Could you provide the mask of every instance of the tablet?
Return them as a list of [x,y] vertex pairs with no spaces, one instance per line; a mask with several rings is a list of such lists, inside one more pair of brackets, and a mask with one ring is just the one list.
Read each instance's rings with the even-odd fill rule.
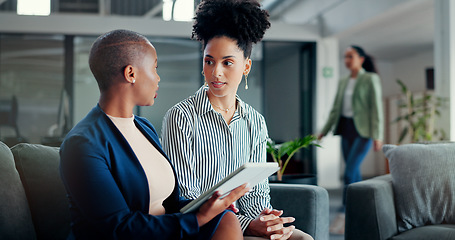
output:
[[277,162],[271,163],[246,163],[230,174],[225,178],[211,188],[196,199],[192,201],[180,210],[181,213],[187,213],[195,211],[217,191],[218,191],[222,194],[221,198],[229,194],[229,192],[245,183],[248,183],[251,189],[259,183],[277,171],[279,168]]

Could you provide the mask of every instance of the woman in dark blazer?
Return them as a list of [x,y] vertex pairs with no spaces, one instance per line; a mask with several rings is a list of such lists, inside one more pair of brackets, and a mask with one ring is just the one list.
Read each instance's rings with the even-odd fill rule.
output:
[[[231,204],[249,190],[244,185],[236,189],[222,200],[216,192],[197,212],[184,214],[179,213],[180,208],[190,201],[179,198],[178,185],[174,170],[162,149],[154,127],[146,119],[132,115],[135,105],[153,105],[160,79],[156,71],[157,65],[156,51],[151,43],[142,35],[126,30],[115,30],[99,37],[92,46],[89,59],[90,67],[98,83],[101,95],[98,104],[68,134],[60,149],[61,161],[60,168],[62,179],[68,194],[72,223],[69,239],[242,239],[242,234],[238,220],[232,212],[226,210]],[[124,122],[128,123],[129,128],[125,128]],[[131,136],[140,136],[140,138],[131,138]]]
[[376,151],[380,150],[382,146],[383,132],[383,118],[382,95],[380,79],[376,73],[376,69],[371,57],[359,46],[351,46],[346,49],[344,57],[346,68],[350,71],[350,75],[340,80],[334,103],[328,119],[319,136],[319,140],[324,136],[332,129],[334,129],[334,134],[341,135],[341,140],[343,156],[346,165],[344,173],[343,212],[331,226],[330,230],[334,233],[344,233],[344,212],[346,188],[349,184],[356,182],[361,181],[360,166],[372,145]]

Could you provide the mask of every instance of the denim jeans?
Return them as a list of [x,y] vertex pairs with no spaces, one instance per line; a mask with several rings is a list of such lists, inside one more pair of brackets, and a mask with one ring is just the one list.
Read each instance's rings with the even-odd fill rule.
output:
[[346,118],[342,117],[339,124],[341,124],[339,127],[342,139],[341,140],[342,150],[343,156],[345,163],[344,180],[343,201],[343,207],[344,209],[346,198],[346,190],[348,185],[352,183],[357,182],[362,180],[360,169],[361,164],[370,149],[374,140],[367,138],[361,137],[358,133],[356,129],[352,118]]

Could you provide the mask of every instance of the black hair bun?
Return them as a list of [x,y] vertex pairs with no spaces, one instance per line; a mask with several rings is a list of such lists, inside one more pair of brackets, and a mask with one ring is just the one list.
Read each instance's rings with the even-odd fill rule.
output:
[[266,30],[270,27],[270,23],[268,20],[269,15],[267,11],[260,8],[259,2],[255,0],[203,0],[198,6],[196,13],[195,21],[193,27],[192,37],[204,43],[217,36],[226,36],[234,39],[238,41],[239,45],[257,43],[263,38]]

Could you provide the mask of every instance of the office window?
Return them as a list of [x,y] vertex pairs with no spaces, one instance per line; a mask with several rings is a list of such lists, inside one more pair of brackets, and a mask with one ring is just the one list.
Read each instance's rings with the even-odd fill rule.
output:
[[[2,34],[0,40],[0,141],[15,143],[20,141],[58,146],[63,136],[76,124],[97,104],[99,97],[99,92],[97,84],[88,66],[88,55],[92,44],[97,36],[30,35],[20,35]],[[158,132],[161,132],[162,119],[169,108],[191,95],[203,85],[201,45],[196,41],[187,39],[148,37],[157,49],[159,67],[158,72],[161,78],[160,87],[154,106],[135,108],[135,114],[145,117],[152,122]],[[248,79],[249,90],[245,90],[245,84],[243,79],[239,87],[238,94],[246,102],[262,113],[263,105],[262,71],[263,67],[262,54],[262,45],[256,45],[252,51],[253,67]]]
[[24,141],[29,142],[39,143],[43,137],[53,135],[58,129],[58,113],[62,95],[64,72],[64,37],[57,35],[31,35],[25,34],[21,35],[1,34],[0,37],[0,140],[5,142],[9,145]]
[[[157,50],[158,60],[158,73],[161,79],[159,86],[158,96],[153,106],[136,108],[135,114],[145,117],[155,126],[158,132],[160,132],[163,117],[167,110],[179,101],[187,97],[193,93],[202,85],[201,74],[201,67],[200,46],[198,42],[186,39],[158,38],[154,38],[148,37]],[[88,66],[88,55],[92,44],[96,37],[83,37],[79,36],[74,39],[75,58],[74,65],[75,76],[74,77],[74,123],[78,122],[97,104],[99,97],[99,92],[97,84]]]

